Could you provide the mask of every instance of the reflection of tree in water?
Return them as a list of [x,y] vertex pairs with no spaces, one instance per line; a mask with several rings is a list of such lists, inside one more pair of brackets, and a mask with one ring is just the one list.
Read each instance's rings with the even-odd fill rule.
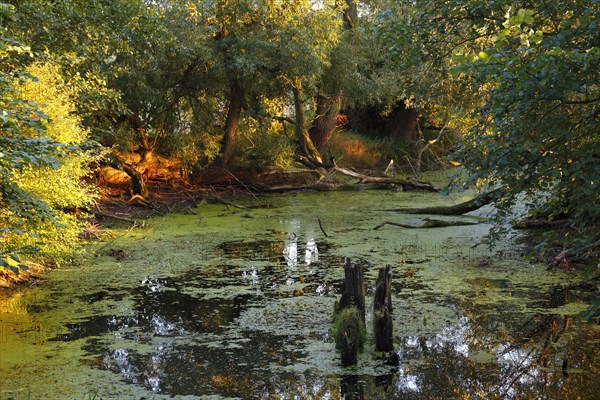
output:
[[[434,335],[422,336],[410,336],[402,338],[399,349],[400,364],[392,388],[388,388],[388,394],[398,398],[520,398],[593,398],[595,393],[600,393],[600,383],[597,378],[600,373],[598,348],[583,346],[598,339],[598,330],[581,328],[577,336],[571,336],[572,317],[549,313],[541,313],[525,316],[505,310],[484,311],[474,304],[463,304],[465,315],[458,324],[445,327]],[[568,290],[559,286],[552,289],[541,304],[544,308],[553,309],[565,305],[568,301]],[[572,369],[592,373],[568,373]],[[513,328],[509,330],[504,326],[512,321]],[[584,323],[577,318],[577,323]]]
[[567,288],[558,285],[542,296],[542,300],[530,305],[542,312],[523,314],[512,308],[512,304],[480,305],[467,299],[458,306],[464,313],[459,323],[445,326],[434,334],[401,337],[398,349],[399,365],[393,372],[376,378],[361,376],[346,376],[341,379],[340,392],[353,399],[389,398],[414,399],[434,399],[457,398],[486,399],[595,398],[600,391],[600,349],[592,344],[600,340],[600,332],[578,317],[560,315],[550,311],[573,301]]
[[[560,286],[554,288],[539,301],[528,304],[529,309],[540,309],[538,313],[524,315],[512,308],[514,303],[483,305],[467,300],[453,305],[464,314],[457,323],[445,326],[433,334],[400,337],[397,367],[384,365],[380,377],[369,375],[359,368],[346,375],[328,371],[297,368],[307,356],[305,338],[293,333],[286,336],[261,332],[228,330],[227,325],[239,317],[240,312],[265,300],[271,292],[272,279],[261,279],[257,283],[264,293],[257,297],[255,292],[208,299],[185,293],[184,288],[206,289],[235,286],[242,282],[250,286],[254,281],[244,276],[245,268],[225,265],[208,269],[193,269],[178,277],[146,279],[130,293],[134,315],[94,317],[71,326],[71,333],[59,336],[54,340],[75,340],[92,336],[84,348],[91,355],[99,355],[89,362],[99,368],[116,372],[125,380],[157,393],[176,395],[214,394],[245,398],[274,398],[296,396],[301,398],[362,399],[396,398],[415,399],[446,398],[592,398],[600,389],[596,379],[600,374],[598,349],[582,345],[600,339],[597,329],[573,329],[573,324],[582,324],[578,318],[563,316],[553,311],[569,302],[569,291]],[[276,265],[263,267],[256,273],[269,277],[277,276],[280,284],[292,269],[281,262]],[[125,339],[117,348],[111,346],[112,341],[105,338],[106,332]],[[99,292],[84,300],[89,302],[100,301],[108,295]],[[573,373],[574,369],[587,373]]]

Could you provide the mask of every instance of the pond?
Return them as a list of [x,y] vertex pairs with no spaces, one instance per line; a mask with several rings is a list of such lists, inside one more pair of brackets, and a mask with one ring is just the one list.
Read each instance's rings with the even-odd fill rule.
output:
[[[229,199],[243,208],[217,204],[200,204],[193,212],[149,219],[139,228],[114,230],[115,237],[89,247],[90,259],[80,265],[53,270],[39,284],[0,303],[0,399],[47,399],[278,398],[372,399],[495,398],[503,399],[594,398],[600,391],[600,330],[580,317],[596,288],[575,275],[547,270],[547,266],[524,262],[516,245],[509,240],[491,249],[480,243],[491,226],[480,216],[450,218],[478,224],[427,229],[412,229],[389,225],[376,227],[386,221],[418,225],[423,216],[411,216],[386,209],[448,202],[429,193],[367,191],[361,192],[303,193]],[[375,353],[371,328],[357,366],[343,368],[330,331],[334,302],[340,298],[344,256],[364,264],[367,299],[367,328],[371,327],[374,286],[379,267],[393,265],[393,314],[396,358]]]

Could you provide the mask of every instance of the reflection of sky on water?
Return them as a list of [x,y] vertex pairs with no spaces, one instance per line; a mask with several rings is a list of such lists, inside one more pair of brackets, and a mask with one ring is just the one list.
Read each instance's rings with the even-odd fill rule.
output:
[[[289,267],[294,268],[298,266],[299,259],[298,256],[298,239],[295,235],[293,238],[287,240],[284,245],[283,254],[284,258],[286,262]],[[306,265],[311,265],[311,264],[319,261],[319,252],[317,244],[315,238],[309,238],[306,243],[305,248],[304,256],[304,260],[303,260]]]
[[[67,337],[102,336],[101,322],[107,324],[103,331],[129,344],[114,349],[98,343],[91,354],[102,354],[101,368],[119,373],[125,381],[139,385],[157,394],[177,394],[217,393],[229,396],[266,398],[300,393],[307,398],[338,398],[340,369],[337,354],[328,331],[333,300],[339,295],[340,274],[334,278],[329,268],[314,268],[316,261],[328,265],[338,261],[324,242],[318,243],[312,236],[305,240],[290,233],[283,241],[231,242],[224,247],[243,262],[198,268],[179,277],[165,278],[145,277],[135,292],[136,312],[131,316],[115,316],[90,322],[94,329],[84,327]],[[456,313],[441,314],[446,318],[438,326],[439,298],[427,296],[427,283],[414,274],[397,278],[401,282],[412,279],[412,286],[403,286],[394,291],[394,306],[409,308],[397,314],[405,318],[416,317],[417,325],[396,337],[398,366],[384,364],[373,355],[363,357],[355,383],[349,385],[348,393],[376,393],[380,386],[393,398],[422,399],[426,398],[477,397],[482,393],[508,399],[534,398],[549,385],[561,385],[560,355],[565,344],[561,341],[547,349],[539,345],[544,342],[544,328],[569,325],[546,313],[525,317],[516,310],[503,308],[492,309],[453,297],[445,297],[442,309],[452,308]],[[553,299],[552,307],[564,304],[566,291],[551,288],[547,294],[538,293],[538,300]],[[214,288],[219,290],[213,304],[198,295],[178,291],[186,287],[202,287],[201,293]],[[226,281],[232,290],[251,287],[252,291],[225,301],[228,292],[221,290]],[[227,389],[220,386],[230,380],[240,380],[245,384]],[[249,319],[262,327],[254,338],[255,325],[240,323]],[[316,311],[311,296],[327,306]],[[425,288],[424,296],[412,298],[416,288]],[[325,350],[323,359],[314,356],[314,349]],[[545,363],[541,360],[547,352],[553,352],[552,359]],[[429,303],[430,307],[420,313],[413,310]],[[541,332],[541,336],[531,339],[531,332]],[[140,343],[150,346],[141,350],[135,345]],[[475,280],[476,288],[483,287],[481,282]],[[264,311],[247,314],[250,309]],[[385,398],[373,395],[362,398]]]
[[284,245],[283,254],[286,262],[289,267],[296,267],[298,263],[298,245],[297,241],[298,241],[297,237],[294,234],[293,237],[287,240]]
[[[292,268],[298,266],[299,260],[299,241],[302,241],[298,233],[301,227],[301,222],[297,219],[292,219],[286,224],[288,225],[287,229],[289,233],[284,243],[283,256],[288,266]],[[319,261],[319,252],[316,240],[313,233],[310,231],[306,233],[306,243],[304,246],[304,256],[303,260],[306,265],[311,265],[311,264]]]

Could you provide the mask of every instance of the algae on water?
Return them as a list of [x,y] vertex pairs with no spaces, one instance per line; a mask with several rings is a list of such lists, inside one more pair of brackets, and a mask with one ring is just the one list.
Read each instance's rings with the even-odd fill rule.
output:
[[[385,209],[445,203],[448,199],[423,193],[366,192],[348,193],[305,193],[234,199],[250,209],[239,210],[220,204],[200,204],[195,215],[176,215],[148,219],[143,228],[116,232],[116,238],[89,248],[97,254],[81,266],[51,271],[41,284],[0,304],[1,337],[0,350],[1,398],[21,398],[28,392],[32,398],[84,398],[92,392],[99,398],[270,398],[274,397],[339,398],[343,393],[371,398],[452,398],[461,397],[532,398],[559,396],[589,398],[600,391],[599,329],[578,317],[590,298],[577,284],[580,278],[521,261],[513,243],[501,243],[493,250],[479,243],[490,227],[487,223],[427,229],[407,229],[391,226],[373,229],[384,221],[411,219]],[[397,367],[375,357],[372,333],[367,331],[365,349],[355,368],[342,368],[331,332],[331,315],[343,276],[343,260],[347,256],[360,259],[366,267],[367,323],[370,327],[375,280],[380,266],[392,264],[394,340],[399,362]],[[125,255],[118,260],[111,249]]]

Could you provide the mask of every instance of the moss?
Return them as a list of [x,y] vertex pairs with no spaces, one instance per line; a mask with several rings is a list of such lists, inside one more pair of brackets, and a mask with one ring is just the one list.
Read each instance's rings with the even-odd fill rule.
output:
[[354,307],[346,308],[335,314],[331,330],[332,335],[335,339],[337,348],[340,349],[343,342],[345,341],[352,344],[356,343],[358,344],[358,348],[362,350],[366,341],[366,330],[364,322],[361,317],[360,311]]

